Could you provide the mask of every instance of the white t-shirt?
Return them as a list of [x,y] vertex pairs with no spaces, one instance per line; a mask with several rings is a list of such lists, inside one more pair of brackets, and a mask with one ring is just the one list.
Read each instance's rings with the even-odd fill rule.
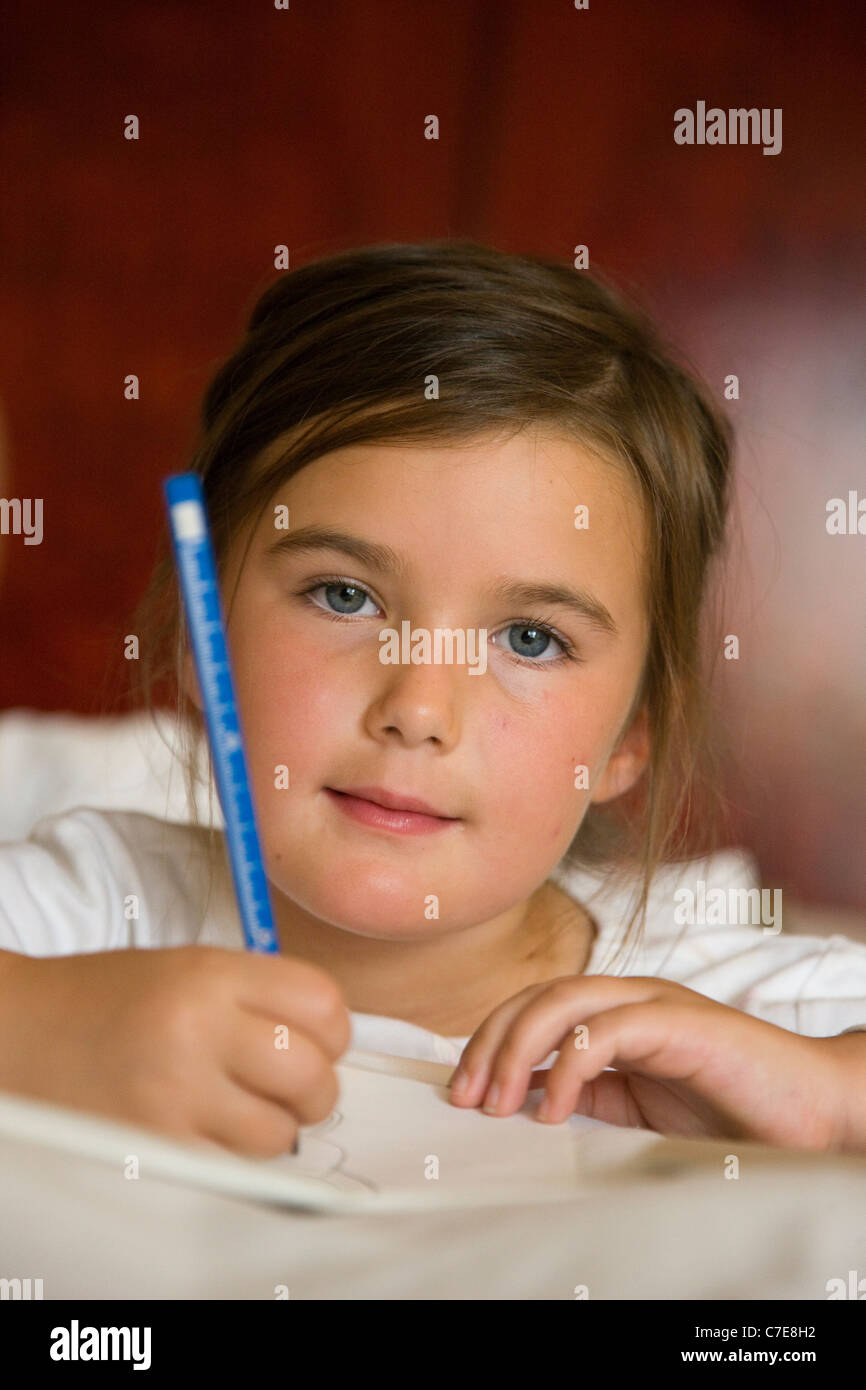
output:
[[[170,713],[157,709],[154,719],[146,712],[109,716],[50,713],[18,708],[0,712],[0,841],[24,839],[41,817],[81,806],[142,812],[169,821],[187,822],[191,820],[179,761],[177,733]],[[205,777],[195,791],[199,823],[225,824],[215,786],[210,791]],[[203,759],[206,746],[199,738],[199,759]]]
[[[223,831],[218,830],[212,889],[207,904],[207,830],[134,812],[77,808],[41,818],[25,841],[0,843],[0,948],[36,957],[74,954],[113,949],[167,947],[194,944],[246,950],[232,886]],[[718,888],[728,900],[737,889],[759,888],[754,860],[742,850],[728,850],[703,859],[662,868],[652,883],[643,941],[636,954],[613,970],[605,969],[620,940],[633,889],[610,890],[604,875],[557,868],[550,878],[585,907],[599,927],[585,974],[643,975],[669,979],[781,1027],[806,1036],[827,1036],[866,1026],[866,945],[837,934],[823,937],[776,934],[759,925],[702,924],[696,909],[697,922],[681,925],[682,900],[673,896],[682,887],[698,895],[696,907]],[[353,1012],[350,1048],[456,1064],[468,1038],[446,1038],[403,1020]],[[726,920],[737,919],[733,905]]]

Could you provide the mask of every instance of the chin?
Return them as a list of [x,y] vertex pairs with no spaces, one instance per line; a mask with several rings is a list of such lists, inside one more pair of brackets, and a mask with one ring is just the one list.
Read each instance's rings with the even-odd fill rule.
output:
[[285,863],[271,880],[274,888],[307,914],[330,925],[362,935],[384,939],[396,938],[411,939],[435,933],[442,921],[425,916],[426,897],[436,889],[407,881],[408,874],[396,872],[393,868],[374,870],[369,864],[353,868],[342,863],[338,873],[318,871],[307,862],[295,875]]
[[428,919],[423,914],[423,906],[419,911],[417,898],[383,900],[374,893],[357,893],[347,896],[337,894],[315,895],[308,901],[294,900],[310,914],[329,925],[356,935],[378,940],[410,941],[429,938],[453,930],[453,925],[436,918]]

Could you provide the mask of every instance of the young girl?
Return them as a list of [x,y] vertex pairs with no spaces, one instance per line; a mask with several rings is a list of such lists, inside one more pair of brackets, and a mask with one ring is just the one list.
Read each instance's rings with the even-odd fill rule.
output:
[[[543,1079],[542,1122],[560,1123],[572,1112],[669,1133],[739,1137],[810,1149],[866,1151],[866,947],[839,938],[789,938],[744,911],[753,882],[735,854],[687,858],[701,792],[718,775],[699,645],[704,598],[722,550],[730,489],[731,429],[699,382],[663,346],[645,315],[597,277],[463,243],[375,247],[321,261],[279,278],[256,303],[245,339],[208,388],[194,467],[203,478],[219,567],[250,774],[282,953],[276,959],[245,952],[221,830],[84,807],[42,819],[25,842],[0,847],[0,1087],[263,1156],[287,1150],[301,1126],[324,1120],[338,1097],[335,1062],[349,1046],[457,1061],[452,1103],[511,1115]],[[161,558],[136,619],[147,697],[173,671],[192,799],[201,707],[166,534]],[[710,887],[738,910],[683,925],[680,904]]]

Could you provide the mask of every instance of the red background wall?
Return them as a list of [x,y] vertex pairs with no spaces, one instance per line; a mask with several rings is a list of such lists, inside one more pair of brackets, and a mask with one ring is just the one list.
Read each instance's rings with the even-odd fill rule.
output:
[[[858,486],[864,497],[864,69],[866,17],[855,4],[601,3],[579,12],[566,0],[431,5],[413,0],[239,5],[234,1],[38,7],[20,1],[3,6],[5,97],[0,144],[4,185],[2,396],[10,471],[0,495],[44,498],[44,544],[0,537],[0,706],[97,712],[126,679],[117,639],[146,580],[161,519],[160,478],[185,466],[200,396],[214,365],[234,344],[248,306],[273,275],[273,246],[288,243],[293,263],[373,241],[462,236],[570,260],[573,245],[587,243],[591,262],[639,291],[718,393],[728,372],[739,375],[741,399],[726,405],[739,431],[741,549],[732,557],[727,630],[740,635],[741,660],[722,664],[719,693],[740,762],[729,774],[737,840],[757,853],[764,880],[823,902],[866,907],[866,623],[866,536],[827,536],[826,501]],[[676,146],[674,110],[706,106],[783,108],[783,151],[770,157],[758,146]],[[141,401],[123,400],[123,377],[141,376]],[[123,117],[139,115],[141,139],[123,139]],[[428,113],[440,117],[439,142],[422,138]]]

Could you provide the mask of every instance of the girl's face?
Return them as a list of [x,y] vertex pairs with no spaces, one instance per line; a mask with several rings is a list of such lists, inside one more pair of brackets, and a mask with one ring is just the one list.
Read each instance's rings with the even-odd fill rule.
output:
[[[393,940],[431,939],[493,919],[534,893],[562,857],[590,804],[619,795],[635,781],[649,756],[642,718],[614,751],[643,667],[648,635],[643,596],[643,519],[635,487],[616,465],[598,462],[568,438],[527,429],[504,443],[490,438],[457,446],[355,445],[310,463],[278,491],[258,525],[234,592],[247,533],[237,539],[223,578],[230,646],[265,863],[277,913],[297,908],[348,933]],[[361,788],[424,801],[446,821],[384,815],[363,798],[353,801],[344,793]],[[433,657],[436,630],[464,631],[466,654],[460,662],[459,636],[433,660],[404,663],[399,642],[403,622],[411,635],[426,629]],[[391,663],[381,660],[385,628],[398,633]],[[518,586],[554,586],[564,593],[542,596],[516,592]],[[588,527],[575,527],[576,508],[587,508]]]

